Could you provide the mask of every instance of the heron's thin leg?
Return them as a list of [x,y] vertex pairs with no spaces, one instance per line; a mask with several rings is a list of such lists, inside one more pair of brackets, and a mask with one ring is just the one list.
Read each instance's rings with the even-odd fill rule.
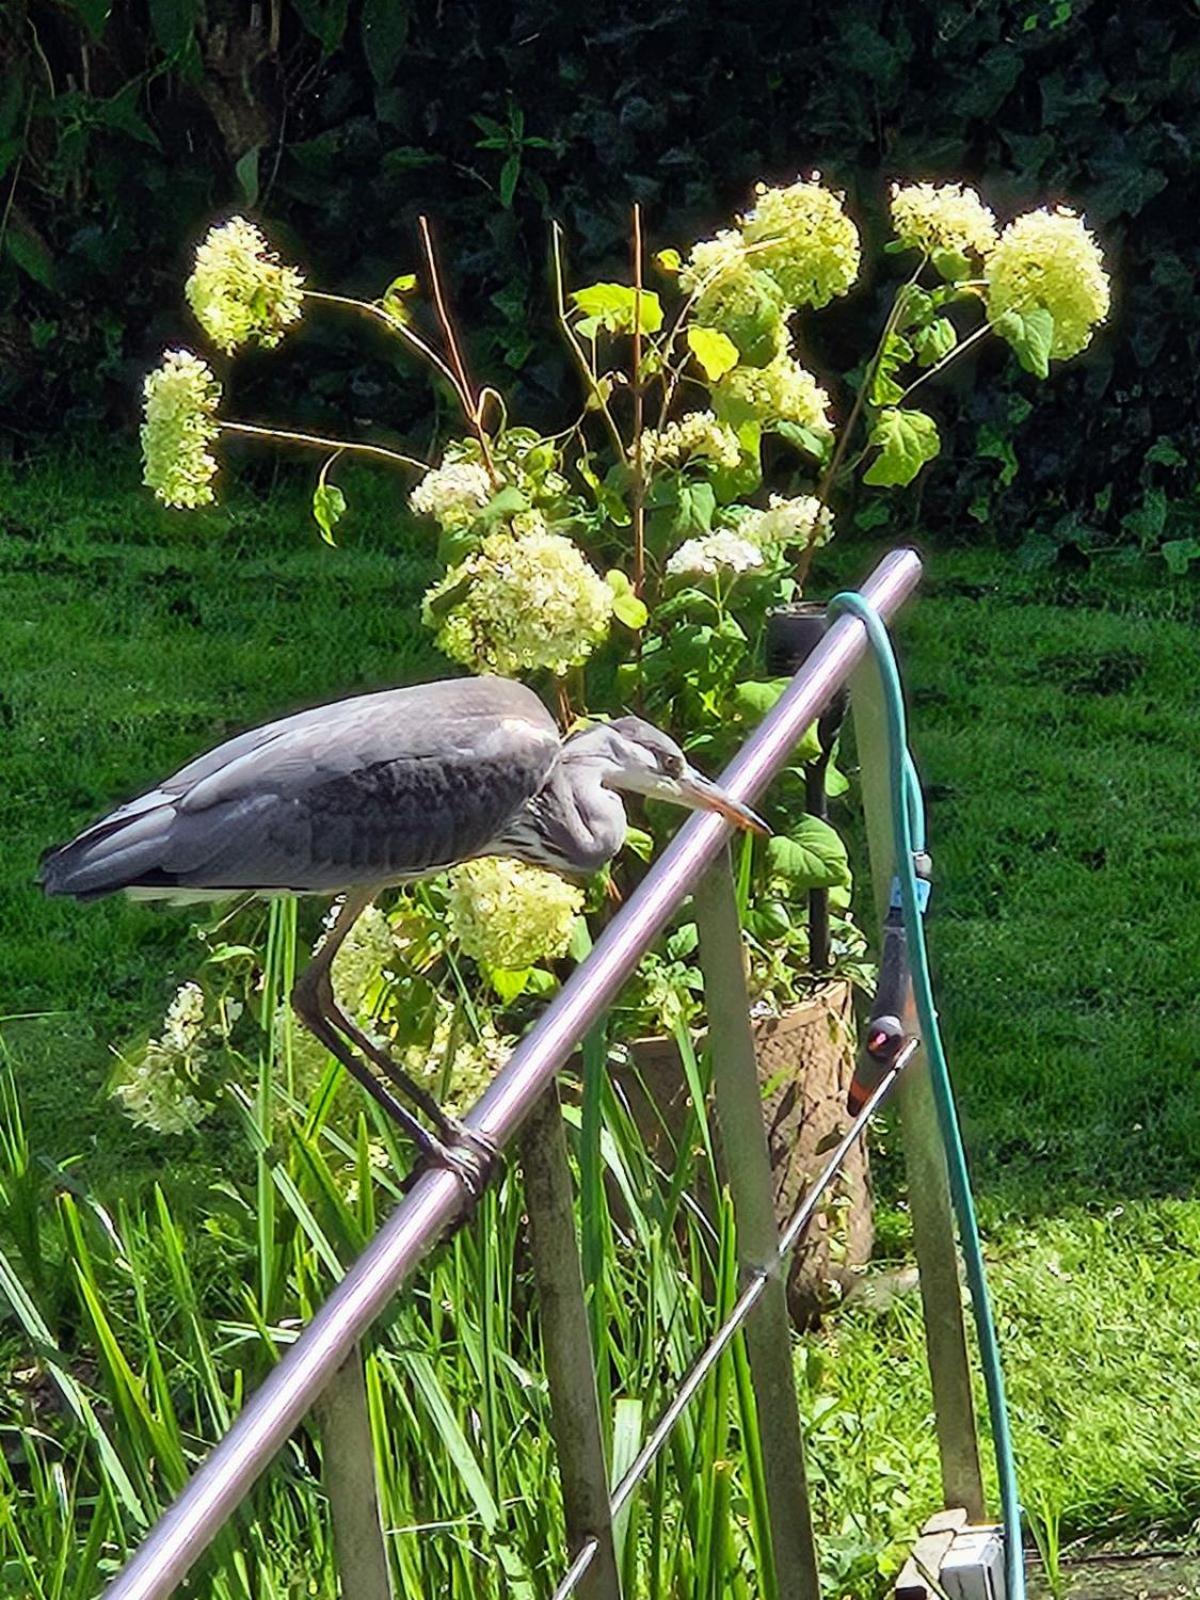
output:
[[357,1056],[326,1019],[319,1005],[312,1003],[315,997],[312,991],[299,991],[293,993],[293,1006],[300,1019],[313,1035],[375,1100],[386,1113],[402,1127],[424,1155],[440,1153],[440,1142],[433,1138],[417,1118],[400,1103]]
[[[324,940],[293,990],[292,1003],[302,1022],[389,1114],[401,1125],[428,1159],[457,1170],[473,1193],[485,1188],[497,1153],[492,1145],[448,1115],[429,1092],[409,1078],[382,1048],[375,1044],[337,1005],[330,974],[334,957],[358,918],[373,899],[375,891],[369,888],[348,892]],[[355,1046],[405,1095],[430,1118],[440,1137],[434,1137],[371,1072],[350,1046]],[[464,1144],[471,1147],[471,1154],[460,1149]]]

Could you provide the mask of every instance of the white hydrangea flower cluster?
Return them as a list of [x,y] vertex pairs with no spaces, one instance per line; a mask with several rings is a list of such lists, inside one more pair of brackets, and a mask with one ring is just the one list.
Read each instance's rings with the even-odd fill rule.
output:
[[830,397],[813,375],[791,356],[782,354],[761,369],[738,365],[721,380],[717,391],[751,406],[764,423],[790,422],[806,428],[824,439],[832,437],[833,425],[830,415]]
[[741,454],[739,442],[733,430],[719,421],[711,411],[704,410],[690,413],[660,430],[645,430],[642,439],[643,460],[646,464],[676,467],[691,459],[706,458],[723,467],[732,468],[738,465]]
[[696,242],[679,274],[682,290],[695,297],[691,320],[697,325],[714,328],[726,334],[738,349],[740,361],[748,365],[763,366],[784,350],[786,342],[786,316],[789,309],[777,284],[751,260],[740,232],[725,229],[710,240]]
[[507,1061],[516,1042],[514,1038],[499,1033],[490,1017],[481,1017],[480,1037],[476,1039],[467,1034],[452,1007],[446,1007],[438,1017],[429,1046],[410,1046],[402,1052],[399,1065],[417,1082],[424,1083],[452,1115],[461,1115],[476,1101]]
[[433,518],[444,531],[452,532],[464,530],[492,497],[493,489],[487,471],[480,463],[462,460],[444,459],[442,465],[428,472],[410,493],[409,504],[416,514]]
[[222,391],[208,364],[187,350],[168,350],[161,365],[144,379],[144,419],[140,434],[144,460],[144,482],[164,505],[191,509],[214,501],[212,483],[218,464],[210,449],[220,431],[215,415]]
[[942,251],[986,257],[995,246],[997,235],[994,215],[973,188],[959,184],[932,185],[928,182],[912,185],[893,184],[890,208],[897,239],[903,244],[929,255]]
[[189,981],[178,990],[166,1013],[160,1038],[152,1039],[138,1058],[122,1061],[122,1072],[112,1090],[134,1123],[165,1134],[179,1134],[195,1128],[212,1111],[212,1103],[200,1096],[200,1075],[206,1064],[204,995],[198,984]]
[[212,229],[198,248],[194,267],[185,287],[185,294],[199,323],[217,348],[230,355],[241,345],[253,342],[270,349],[279,343],[287,327],[301,318],[303,278],[298,269],[280,262],[257,226],[236,215],[227,223]]
[[608,632],[613,608],[613,592],[570,539],[544,530],[544,525],[522,536],[506,530],[490,535],[425,594],[422,620],[436,631],[437,644],[449,657],[476,669],[510,677],[543,668],[561,677],[573,665],[581,664]]
[[1110,306],[1110,284],[1097,243],[1081,218],[1072,210],[1060,206],[1054,210],[1039,209],[1016,218],[1005,229],[985,266],[988,319],[995,324],[1008,309],[1024,312],[1040,308],[1050,312],[1055,326],[1049,355],[1062,360],[1081,352],[1090,341],[1093,328],[1105,318]]
[[690,575],[712,575],[722,570],[738,574],[760,568],[765,564],[763,551],[758,545],[728,529],[721,529],[704,536],[688,540],[673,553],[666,565],[666,573],[671,576]]
[[820,546],[829,542],[834,532],[832,512],[814,495],[805,495],[789,498],[772,493],[766,510],[755,509],[742,516],[736,525],[739,534],[761,546]]
[[459,865],[449,873],[448,924],[466,954],[495,968],[521,970],[565,954],[584,901],[583,889],[552,872],[517,860],[489,857]]
[[[352,1015],[360,1009],[368,992],[390,968],[390,963],[396,958],[397,946],[389,918],[378,906],[372,904],[363,911],[334,955],[331,974],[335,995],[340,1005]],[[329,922],[336,913],[338,902],[330,913]],[[316,947],[324,942],[324,934]]]
[[811,177],[777,189],[759,183],[755,208],[743,219],[742,231],[752,261],[775,280],[789,306],[819,309],[836,297],[847,293],[857,279],[862,252],[857,228],[844,209],[844,195],[825,187],[815,171]]

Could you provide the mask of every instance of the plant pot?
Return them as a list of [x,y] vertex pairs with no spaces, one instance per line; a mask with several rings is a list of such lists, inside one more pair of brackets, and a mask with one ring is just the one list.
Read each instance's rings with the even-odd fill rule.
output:
[[[776,1217],[781,1224],[788,1219],[823,1168],[827,1151],[847,1125],[846,1096],[854,1066],[854,1024],[850,984],[834,979],[785,1014],[752,1022],[773,1175]],[[861,1140],[850,1154],[793,1254],[788,1276],[788,1307],[797,1326],[811,1328],[849,1285],[869,1258],[874,1238],[869,1159]],[[667,1166],[672,1162],[668,1143],[679,1145],[688,1109],[687,1085],[675,1040],[656,1036],[632,1041],[630,1066],[617,1070],[617,1080],[647,1146]],[[707,1184],[697,1184],[694,1196],[712,1218],[715,1208]]]

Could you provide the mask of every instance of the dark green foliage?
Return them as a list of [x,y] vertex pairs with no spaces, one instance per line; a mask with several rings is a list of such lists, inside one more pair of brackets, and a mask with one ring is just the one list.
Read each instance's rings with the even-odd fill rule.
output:
[[[416,263],[415,217],[432,215],[479,371],[513,384],[526,420],[560,419],[575,383],[552,337],[545,267],[549,219],[565,223],[578,280],[627,275],[629,203],[642,202],[654,245],[687,242],[749,201],[752,184],[816,166],[849,189],[855,215],[880,237],[886,185],[894,176],[972,178],[1003,216],[1051,195],[1081,205],[1103,239],[1118,291],[1112,328],[1045,390],[1018,373],[977,385],[969,361],[928,398],[955,460],[924,489],[926,522],[968,536],[979,522],[1015,530],[1032,565],[1071,550],[1169,548],[1174,571],[1200,552],[1184,494],[1195,478],[1200,307],[1195,288],[1200,38],[1187,8],[1162,0],[1131,7],[1089,0],[768,6],[749,7],[597,0],[582,17],[575,7],[385,0],[293,0],[281,7],[278,35],[223,0],[117,0],[110,17],[95,0],[17,0],[0,52],[0,199],[8,203],[0,249],[0,402],[22,433],[73,420],[134,419],[139,378],[167,341],[196,339],[180,294],[190,248],[210,217],[250,208],[323,285],[374,294]],[[303,368],[287,354],[240,373],[238,401],[303,419],[334,413],[408,428],[429,417],[426,383],[327,319],[305,339]],[[833,375],[855,366],[890,285],[873,284],[804,326],[809,363]],[[862,508],[876,527],[886,514],[875,496]]]

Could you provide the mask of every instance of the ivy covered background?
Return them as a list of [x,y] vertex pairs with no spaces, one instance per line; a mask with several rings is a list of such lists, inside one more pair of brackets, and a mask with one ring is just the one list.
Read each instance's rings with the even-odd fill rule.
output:
[[[283,251],[330,285],[371,296],[417,263],[416,216],[432,217],[480,375],[500,378],[529,422],[561,415],[575,382],[552,334],[548,268],[549,221],[565,224],[576,280],[628,272],[629,203],[642,203],[652,249],[698,237],[746,203],[756,178],[779,182],[816,167],[843,188],[868,235],[884,236],[882,207],[891,177],[967,179],[1004,212],[1060,197],[1079,205],[1102,236],[1118,296],[1108,330],[1049,387],[1010,373],[980,384],[968,360],[929,399],[954,442],[953,470],[932,475],[917,507],[862,492],[858,522],[964,540],[988,525],[1031,563],[1160,550],[1184,565],[1197,516],[1200,211],[1200,29],[1194,9],[1171,1],[1029,0],[993,4],[871,0],[731,8],[704,0],[596,0],[588,7],[383,0],[278,0],[274,8],[211,0],[9,0],[0,33],[0,411],[12,451],[27,451],[52,429],[134,428],[141,378],[163,346],[196,338],[173,290],[206,223],[235,209],[261,217]],[[259,411],[317,424],[350,409],[375,436],[436,430],[427,381],[382,343],[365,351],[358,330],[324,323],[305,333],[303,360],[238,365],[239,394]],[[803,359],[820,374],[845,371],[894,284],[869,281],[821,318]]]

